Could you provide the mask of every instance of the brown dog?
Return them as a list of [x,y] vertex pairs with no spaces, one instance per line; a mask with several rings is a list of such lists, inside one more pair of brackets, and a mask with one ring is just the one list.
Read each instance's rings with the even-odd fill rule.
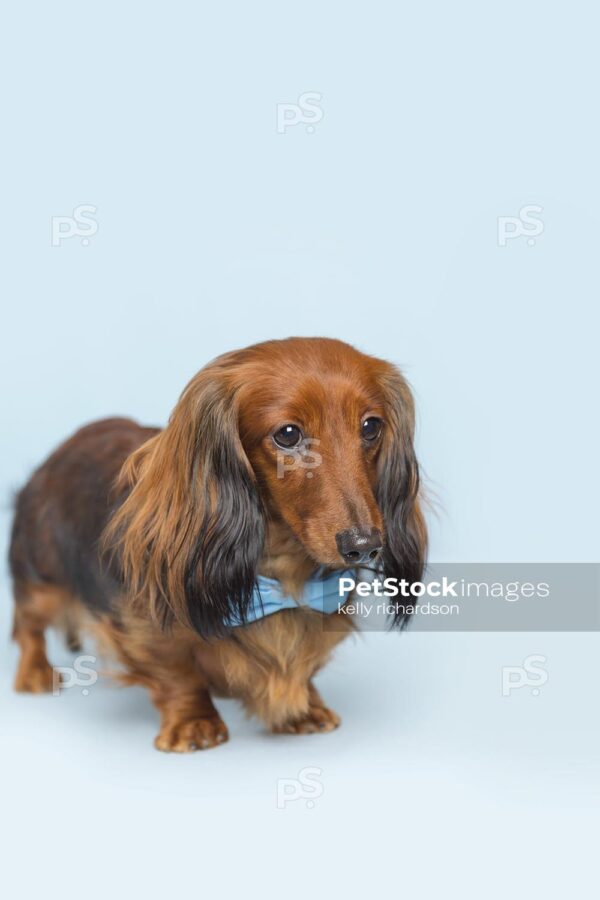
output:
[[73,648],[80,625],[89,626],[125,667],[125,681],[146,685],[162,717],[156,745],[161,750],[185,751],[209,747],[226,740],[227,732],[210,695],[236,696],[274,730],[301,733],[335,728],[340,720],[324,703],[310,680],[351,627],[344,615],[336,629],[326,628],[326,615],[301,605],[247,622],[258,574],[278,581],[284,593],[299,600],[306,582],[320,566],[329,571],[380,561],[385,576],[420,580],[426,548],[426,533],[419,505],[419,476],[413,448],[414,410],[409,387],[392,365],[365,355],[338,340],[295,338],[268,342],[222,356],[204,368],[185,389],[165,430],[146,428],[124,418],[99,421],[80,430],[49,457],[18,496],[10,552],[15,600],[14,637],[22,649],[15,689],[38,692],[52,689],[54,673],[46,658],[44,631],[50,625],[63,625]]

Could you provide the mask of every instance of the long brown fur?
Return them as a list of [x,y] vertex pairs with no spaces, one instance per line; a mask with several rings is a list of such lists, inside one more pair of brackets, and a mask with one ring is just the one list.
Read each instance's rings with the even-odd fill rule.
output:
[[[415,580],[420,577],[426,551],[426,531],[419,503],[419,475],[413,447],[414,407],[408,384],[394,367],[335,340],[298,338],[268,342],[225,355],[204,368],[186,387],[164,431],[143,428],[128,420],[114,419],[89,425],[64,444],[37,470],[18,497],[10,554],[15,593],[15,635],[22,653],[16,684],[17,690],[50,690],[56,683],[45,654],[44,629],[50,625],[63,626],[73,647],[77,645],[79,627],[89,628],[122,664],[124,681],[146,685],[161,715],[158,749],[184,751],[214,746],[227,739],[227,732],[210,697],[235,696],[274,730],[299,733],[336,728],[340,720],[323,702],[311,680],[353,626],[345,615],[334,629],[324,627],[323,614],[304,608],[285,610],[244,625],[257,573],[278,579],[287,593],[300,598],[304,583],[318,567],[344,568],[335,535],[358,526],[382,532],[384,573]],[[292,421],[318,443],[318,466],[294,465],[288,453],[282,475],[281,452],[273,442],[274,431]],[[371,415],[383,420],[382,436],[370,446],[360,439],[361,422]]]

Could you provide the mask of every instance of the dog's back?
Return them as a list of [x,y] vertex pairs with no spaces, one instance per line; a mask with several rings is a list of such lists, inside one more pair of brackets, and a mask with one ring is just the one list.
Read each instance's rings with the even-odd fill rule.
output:
[[99,546],[102,532],[111,513],[120,500],[112,489],[125,459],[146,440],[157,433],[157,429],[144,428],[129,419],[111,418],[86,425],[59,447],[34,473],[17,497],[9,554],[9,562],[17,600],[25,604],[32,593],[44,588],[48,594],[52,587],[74,595],[92,610],[108,610],[117,591],[116,579],[99,560]]

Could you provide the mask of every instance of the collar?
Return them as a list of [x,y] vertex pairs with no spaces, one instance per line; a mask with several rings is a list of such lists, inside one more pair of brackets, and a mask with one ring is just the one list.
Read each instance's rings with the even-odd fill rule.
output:
[[284,593],[280,583],[276,580],[259,575],[256,580],[251,601],[243,624],[238,617],[230,617],[226,624],[230,627],[248,624],[285,609],[294,609],[300,607],[309,608],[324,614],[334,613],[347,598],[340,586],[340,579],[351,575],[356,571],[352,569],[339,570],[327,575],[325,569],[320,569],[305,582],[302,596],[298,600]]

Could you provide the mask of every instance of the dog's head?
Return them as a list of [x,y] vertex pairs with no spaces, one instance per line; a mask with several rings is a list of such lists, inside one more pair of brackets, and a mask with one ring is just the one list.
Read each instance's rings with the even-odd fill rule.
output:
[[155,616],[165,624],[173,618],[190,625],[205,636],[222,633],[223,622],[232,616],[243,622],[264,552],[267,523],[285,527],[316,566],[382,565],[384,576],[420,580],[426,548],[426,533],[419,505],[419,474],[413,446],[414,406],[408,385],[394,366],[359,352],[338,340],[296,338],[263,343],[219,358],[205,368],[186,387],[165,430],[132,454],[123,473],[131,490],[110,524],[110,534],[119,545],[124,574],[134,592],[150,600]]

